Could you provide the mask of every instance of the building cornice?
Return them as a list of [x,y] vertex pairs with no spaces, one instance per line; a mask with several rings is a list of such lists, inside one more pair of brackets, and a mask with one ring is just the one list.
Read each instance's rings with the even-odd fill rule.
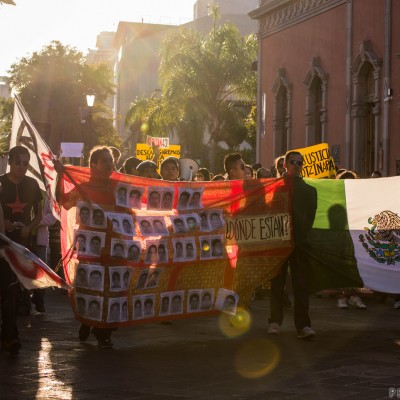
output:
[[352,0],[299,0],[295,1],[287,0],[267,0],[256,9],[249,14],[251,18],[259,20],[259,37],[265,37],[299,23],[300,22],[325,12],[328,10],[348,2]]

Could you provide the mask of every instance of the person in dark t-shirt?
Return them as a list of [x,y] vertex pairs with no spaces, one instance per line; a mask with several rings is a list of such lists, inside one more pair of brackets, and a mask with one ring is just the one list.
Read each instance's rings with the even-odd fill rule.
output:
[[[0,176],[1,193],[0,200],[4,215],[5,234],[12,240],[28,248],[32,232],[40,223],[42,218],[42,195],[38,184],[36,180],[26,175],[29,166],[30,156],[28,149],[22,146],[16,146],[9,150],[8,163],[10,167],[10,172]],[[1,337],[2,347],[12,355],[17,355],[21,346],[18,335],[17,318],[18,308],[21,291],[21,286],[15,283],[18,279],[4,259],[0,259],[0,290],[2,321]]]

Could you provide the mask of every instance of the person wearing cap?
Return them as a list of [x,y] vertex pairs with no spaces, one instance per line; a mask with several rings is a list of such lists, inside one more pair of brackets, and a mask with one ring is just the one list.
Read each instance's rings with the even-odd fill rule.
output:
[[140,163],[136,168],[138,172],[138,176],[144,177],[148,178],[161,179],[161,178],[157,171],[157,164],[154,162],[149,160],[145,160]]
[[161,164],[160,170],[161,176],[163,180],[174,181],[178,181],[179,179],[179,160],[175,157],[170,156],[164,159]]

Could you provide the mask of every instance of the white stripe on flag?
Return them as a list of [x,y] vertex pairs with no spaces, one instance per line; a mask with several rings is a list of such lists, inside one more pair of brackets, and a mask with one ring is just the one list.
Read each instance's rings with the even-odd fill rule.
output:
[[[388,178],[345,180],[345,186],[348,220],[354,247],[359,273],[364,282],[364,286],[370,289],[390,293],[400,293],[400,262],[395,259],[400,257],[400,238],[393,230],[400,214],[400,177],[392,177]],[[378,221],[374,228],[373,220]],[[400,225],[397,225],[397,230],[400,231]]]

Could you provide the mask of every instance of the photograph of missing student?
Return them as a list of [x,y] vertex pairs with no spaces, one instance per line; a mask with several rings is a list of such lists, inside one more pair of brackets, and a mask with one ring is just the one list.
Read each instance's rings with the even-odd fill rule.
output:
[[122,230],[125,235],[129,235],[132,236],[134,232],[132,216],[126,216],[122,218]]
[[136,188],[131,188],[130,190],[129,188],[128,201],[128,205],[130,208],[139,209],[139,211],[142,207],[142,196],[143,192],[142,189]]
[[220,211],[212,211],[208,213],[209,219],[210,230],[215,230],[219,229],[223,226],[224,220],[223,222],[222,211],[218,210]]
[[90,225],[90,223],[91,205],[89,203],[81,201],[77,201],[76,214],[76,223],[79,225]]
[[200,218],[200,231],[206,232],[210,231],[210,227],[208,219],[208,215],[207,212],[203,212],[199,214]]
[[197,312],[201,311],[200,307],[201,291],[202,290],[189,290],[188,294],[187,305],[187,312]]
[[123,321],[127,321],[128,319],[128,302],[126,296],[125,298],[121,298],[121,315],[120,320]]
[[188,208],[191,209],[196,209],[201,208],[203,207],[202,202],[203,189],[199,190],[194,190],[189,201]]
[[143,313],[142,296],[133,296],[132,300],[133,308],[133,312],[132,319],[142,319],[143,317]]
[[120,218],[120,214],[114,213],[107,213],[108,220],[109,219],[112,223],[112,227],[113,231],[118,233],[122,233],[122,224]]
[[206,236],[204,237],[199,237],[200,247],[201,245],[200,254],[200,259],[210,259],[211,257],[211,242],[210,237]]
[[126,290],[129,289],[131,278],[133,273],[133,269],[129,268],[121,269],[122,283],[122,290]]
[[102,310],[104,297],[86,296],[87,298],[87,312],[86,317],[93,320],[100,321],[102,318]]
[[183,240],[179,239],[172,239],[173,248],[174,250],[173,257],[173,261],[178,261],[176,262],[183,261],[184,261],[184,244]]
[[137,279],[136,288],[137,289],[144,289],[146,284],[149,273],[149,269],[143,269],[139,274]]
[[201,311],[207,311],[212,309],[213,308],[214,294],[214,289],[203,289],[202,291],[201,289],[200,300],[201,298],[200,307]]
[[104,269],[102,266],[90,265],[89,280],[89,289],[93,290],[102,291],[104,290]]
[[157,287],[161,276],[162,270],[161,268],[153,269],[155,268],[151,268],[150,267],[149,272],[145,286],[146,290],[148,288],[153,288]]
[[121,258],[126,258],[126,243],[123,241],[119,239],[113,239],[115,238],[111,239],[111,249],[110,253],[111,257],[116,258],[123,259]]
[[162,189],[158,187],[150,187],[148,188],[147,209],[150,210],[160,210],[161,206],[161,197]]
[[75,253],[80,254],[87,254],[88,246],[89,242],[88,238],[91,232],[82,230],[76,230],[75,232],[73,249]]
[[161,216],[160,218],[155,218],[151,220],[153,226],[153,230],[156,235],[168,235],[168,231],[164,220]]
[[156,244],[154,243],[148,242],[146,246],[147,250],[146,251],[145,263],[148,264],[157,264],[158,260],[158,249]]
[[169,314],[170,298],[170,297],[169,293],[165,294],[166,293],[162,293],[160,296],[160,306],[159,315],[165,315]]
[[153,317],[154,315],[154,311],[155,295],[153,294],[151,295],[144,295],[143,298],[143,317],[146,318]]
[[184,243],[185,249],[185,260],[189,261],[190,260],[194,260],[196,257],[196,246],[194,238],[188,238],[190,239],[185,239]]
[[173,206],[174,192],[172,191],[163,191],[162,194],[161,206],[161,210],[172,210]]
[[211,239],[211,258],[221,258],[224,256],[224,252],[223,235],[218,235],[220,236],[213,236],[209,239]]
[[108,306],[108,310],[107,321],[110,322],[116,322],[120,321],[121,317],[121,307],[120,300],[118,299],[113,298],[109,300]]
[[86,307],[86,299],[85,297],[81,295],[77,295],[75,299],[76,307],[76,313],[80,315],[85,316],[87,312]]
[[129,185],[118,184],[117,185],[115,189],[115,195],[116,205],[120,206],[127,207],[127,199]]
[[198,230],[199,229],[200,221],[197,219],[199,218],[197,214],[189,214],[184,216],[186,223],[188,233],[189,232],[194,232]]
[[236,308],[239,298],[239,297],[237,293],[233,291],[221,288],[218,291],[216,300],[215,304],[215,308],[224,312],[234,315],[236,312]]
[[150,221],[151,219],[151,217],[138,217],[137,215],[136,219],[142,236],[152,236],[154,235],[154,231]]
[[89,242],[89,247],[87,253],[88,255],[95,256],[100,256],[101,253],[101,249],[104,248],[105,240],[106,233],[102,232],[92,232],[90,233]]
[[141,257],[141,243],[138,241],[128,241],[127,244],[128,251],[127,252],[127,260],[131,262],[139,262]]
[[158,259],[158,263],[164,263],[168,262],[168,244],[167,240],[160,240],[158,246],[157,253]]
[[190,189],[183,188],[179,188],[178,193],[178,202],[176,208],[179,210],[183,210],[188,209],[189,202],[192,192]]
[[171,216],[170,218],[173,229],[175,234],[177,234],[186,233],[187,229],[186,228],[185,221],[183,216]]
[[178,291],[176,292],[171,292],[170,297],[170,314],[179,314],[183,313],[183,302],[184,292],[182,291]]
[[88,277],[88,273],[89,265],[85,264],[78,264],[76,271],[74,284],[76,288],[88,288],[89,284]]
[[106,227],[107,221],[104,212],[101,208],[93,208],[92,211],[92,217],[91,222],[92,226],[99,228],[103,227],[104,228]]

